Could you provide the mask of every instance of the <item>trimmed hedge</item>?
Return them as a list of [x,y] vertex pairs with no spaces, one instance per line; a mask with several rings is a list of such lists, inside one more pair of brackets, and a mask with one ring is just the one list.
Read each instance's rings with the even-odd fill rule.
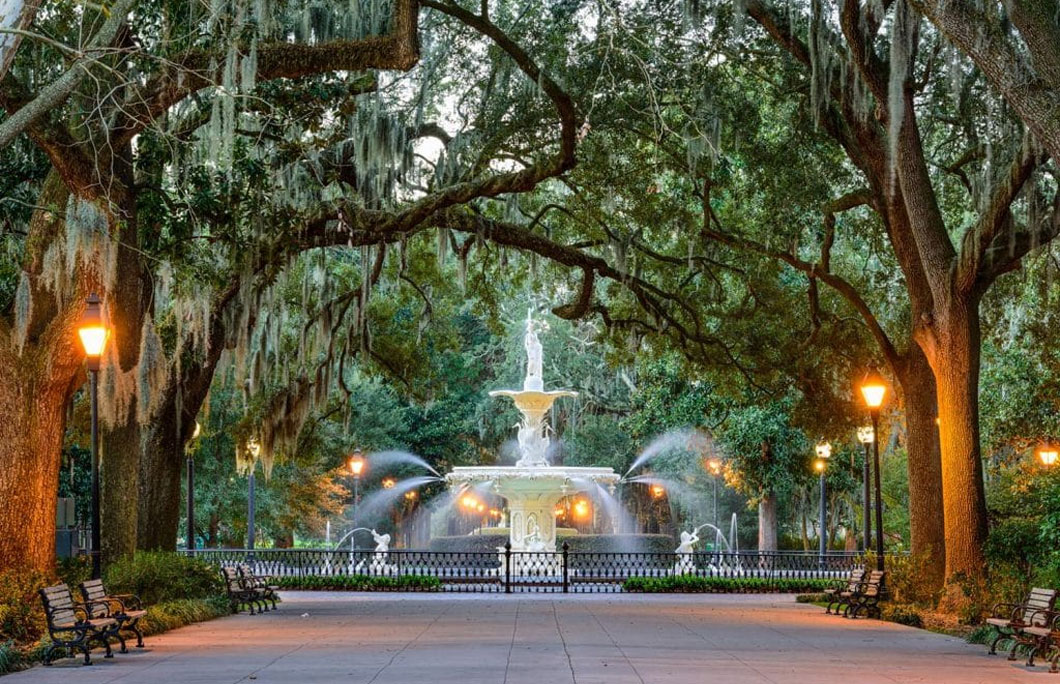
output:
[[207,599],[225,594],[224,586],[218,570],[215,566],[200,559],[173,552],[138,552],[132,556],[118,560],[107,567],[104,577],[106,588],[111,594],[130,593],[139,596],[145,604],[154,604],[191,599]]
[[832,580],[820,579],[778,578],[774,579],[757,578],[703,577],[691,575],[680,575],[665,577],[632,577],[623,582],[623,590],[630,592],[653,593],[788,593],[819,592],[833,584]]
[[431,576],[403,575],[392,577],[359,575],[343,576],[328,576],[310,575],[308,576],[285,576],[272,578],[273,582],[282,589],[303,590],[377,591],[439,591],[442,587],[439,579]]

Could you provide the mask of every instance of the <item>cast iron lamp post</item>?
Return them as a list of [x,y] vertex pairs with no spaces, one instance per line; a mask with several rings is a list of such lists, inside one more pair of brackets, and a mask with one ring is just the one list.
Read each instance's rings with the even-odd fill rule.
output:
[[102,317],[101,299],[93,292],[88,298],[78,329],[78,333],[86,356],[86,363],[90,381],[91,430],[90,434],[91,478],[91,543],[92,579],[101,578],[100,481],[98,408],[98,376],[101,365],[101,359],[109,334]]
[[819,546],[820,562],[823,567],[827,551],[827,522],[826,518],[827,512],[826,472],[828,460],[831,455],[831,444],[824,442],[816,445],[815,452],[817,457],[814,465],[819,474]]
[[349,460],[348,464],[354,480],[354,493],[353,518],[356,519],[357,511],[360,500],[360,480],[365,467],[365,461],[359,448],[355,449]]
[[721,471],[721,461],[716,458],[710,458],[706,464],[712,475],[713,495],[713,518],[715,529],[718,525],[717,483],[718,477]]
[[197,420],[192,435],[186,450],[186,471],[187,479],[186,514],[187,540],[186,545],[189,555],[193,555],[195,548],[195,527],[194,504],[194,444],[201,434],[201,426]]
[[875,497],[876,537],[876,557],[877,570],[884,570],[881,482],[878,429],[880,411],[887,391],[886,381],[875,369],[869,371],[861,383],[860,390],[871,415],[873,436],[873,458]]
[[260,444],[256,438],[252,437],[246,442],[246,448],[251,457],[251,463],[248,476],[248,548],[252,553],[255,547],[255,473],[257,461],[261,449]]
[[867,552],[871,545],[871,489],[870,446],[875,440],[874,428],[870,425],[858,428],[857,435],[859,441],[864,447],[863,484],[863,551]]

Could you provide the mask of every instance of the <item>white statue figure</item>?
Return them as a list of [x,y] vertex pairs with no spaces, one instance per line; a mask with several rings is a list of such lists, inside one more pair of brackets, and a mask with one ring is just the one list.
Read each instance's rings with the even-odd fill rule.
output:
[[527,369],[524,384],[524,390],[543,391],[543,353],[542,346],[536,332],[530,309],[528,312],[524,342],[527,354]]
[[[391,534],[378,534],[375,529],[370,530],[376,545],[370,561],[367,566],[368,574],[379,575],[393,574],[396,570],[396,566],[387,563]],[[355,567],[355,572],[361,572],[365,570],[365,560],[361,560]]]
[[547,550],[546,544],[541,538],[541,530],[539,525],[535,516],[531,515],[528,521],[526,540],[526,550],[532,552],[543,552]]
[[674,567],[674,574],[687,574],[694,573],[695,568],[693,559],[694,549],[694,544],[701,540],[696,532],[682,531],[680,535],[681,542],[675,552],[680,557]]
[[375,552],[385,554],[388,552],[391,539],[391,535],[389,533],[380,535],[372,528],[371,533],[376,544]]
[[524,422],[519,427],[517,435],[519,445],[522,456],[517,465],[528,466],[547,465],[547,452],[550,441],[548,437],[541,434],[541,430],[539,426],[530,425]]

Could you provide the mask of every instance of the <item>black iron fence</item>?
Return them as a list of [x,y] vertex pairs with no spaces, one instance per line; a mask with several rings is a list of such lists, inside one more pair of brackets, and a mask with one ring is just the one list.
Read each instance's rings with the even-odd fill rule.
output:
[[220,566],[248,564],[256,574],[272,576],[282,587],[312,589],[342,588],[368,590],[487,592],[551,592],[576,593],[632,591],[797,592],[818,590],[828,583],[845,578],[853,568],[863,565],[864,557],[858,553],[757,552],[647,553],[615,553],[571,552],[565,547],[555,552],[524,552],[505,549],[494,553],[427,551],[398,549],[381,552],[366,550],[284,549],[203,549],[188,552]]

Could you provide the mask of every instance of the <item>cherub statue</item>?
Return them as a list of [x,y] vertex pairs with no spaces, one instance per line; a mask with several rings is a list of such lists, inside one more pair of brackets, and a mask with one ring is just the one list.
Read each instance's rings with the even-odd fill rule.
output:
[[389,549],[389,544],[391,540],[391,536],[389,533],[380,535],[372,528],[371,533],[376,544],[375,553],[387,553]]
[[698,542],[699,538],[696,531],[682,531],[680,535],[681,542],[675,552],[679,557],[674,566],[674,574],[681,575],[694,573],[695,569],[695,564],[693,559],[694,549],[694,544]]
[[701,540],[696,532],[681,531],[680,536],[681,542],[679,546],[674,552],[678,554],[689,554],[694,553],[694,544]]

